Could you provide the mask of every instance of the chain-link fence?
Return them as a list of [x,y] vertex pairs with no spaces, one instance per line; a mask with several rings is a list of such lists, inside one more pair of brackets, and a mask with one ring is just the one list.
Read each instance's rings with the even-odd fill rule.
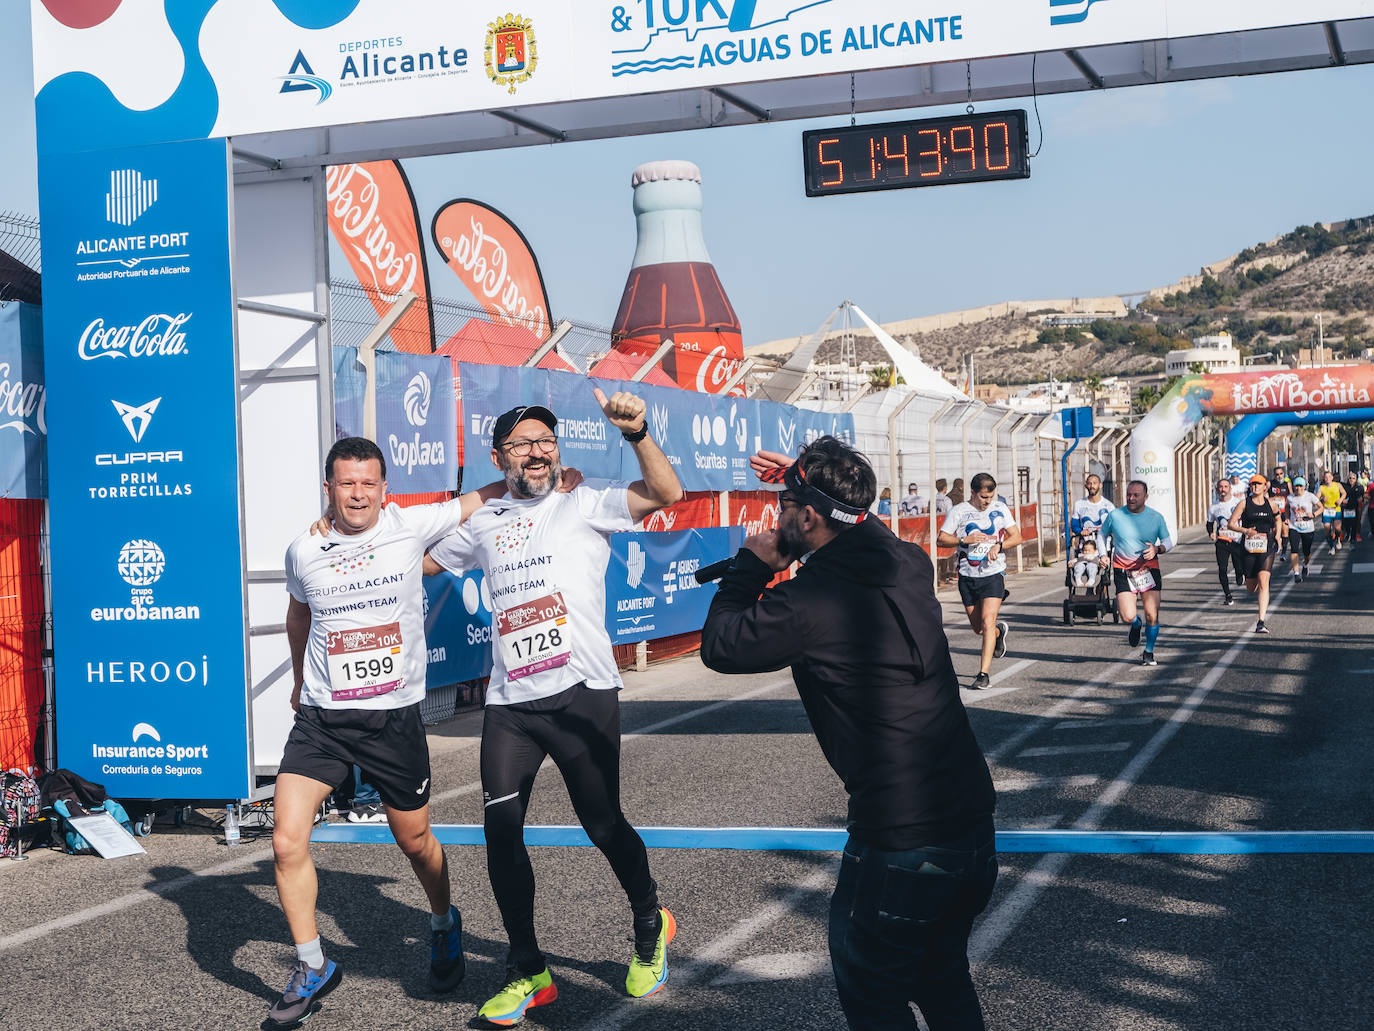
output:
[[18,300],[38,304],[41,299],[40,277],[41,273],[41,255],[38,219],[12,212],[0,212],[0,302]]

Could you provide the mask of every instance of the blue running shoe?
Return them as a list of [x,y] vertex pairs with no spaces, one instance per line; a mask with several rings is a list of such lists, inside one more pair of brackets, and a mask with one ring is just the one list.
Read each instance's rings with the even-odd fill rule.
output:
[[342,981],[342,970],[335,962],[326,960],[325,966],[320,969],[312,969],[303,961],[298,959],[281,998],[270,1009],[267,1019],[262,1026],[265,1031],[291,1031],[302,1026],[309,1017],[321,1008],[323,998]]
[[452,991],[461,983],[465,975],[465,959],[462,948],[462,923],[460,914],[454,906],[449,908],[454,922],[450,929],[432,931],[429,985],[432,992],[441,993]]

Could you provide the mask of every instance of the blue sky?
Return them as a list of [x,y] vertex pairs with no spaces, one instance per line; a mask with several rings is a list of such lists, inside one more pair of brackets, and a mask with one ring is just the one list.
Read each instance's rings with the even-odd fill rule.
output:
[[[1005,300],[1106,295],[1165,285],[1205,264],[1301,224],[1374,214],[1374,139],[1356,118],[1374,91],[1374,67],[1364,66],[1045,97],[1039,103],[1045,138],[1030,179],[811,199],[803,195],[800,140],[803,129],[845,121],[793,122],[449,156],[406,161],[425,228],[442,202],[465,195],[500,209],[521,227],[540,259],[555,316],[605,326],[612,321],[634,248],[630,173],[642,161],[687,158],[703,169],[705,243],[742,320],[746,345],[809,333],[845,298],[882,322]],[[0,169],[0,210],[38,211],[27,2],[5,4],[11,30],[0,35],[0,128],[7,143]],[[437,296],[466,297],[463,288],[431,250],[432,291]],[[982,109],[1031,106],[1028,100],[982,105]],[[926,109],[915,116],[952,113],[959,108]],[[900,112],[869,115],[867,121],[893,120]]]

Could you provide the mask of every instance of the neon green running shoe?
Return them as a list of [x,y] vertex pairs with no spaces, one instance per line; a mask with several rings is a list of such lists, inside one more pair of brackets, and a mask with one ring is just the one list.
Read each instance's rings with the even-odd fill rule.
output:
[[523,976],[513,969],[507,973],[512,979],[505,987],[481,1007],[478,1016],[491,1023],[502,1026],[510,1026],[519,1023],[523,1019],[526,1009],[551,1003],[557,998],[558,992],[546,967],[541,973],[530,976]]
[[660,989],[667,980],[668,974],[666,947],[676,933],[676,920],[667,908],[660,908],[661,927],[651,961],[642,960],[636,950],[632,955],[626,976],[626,991],[630,996],[638,998],[649,996]]

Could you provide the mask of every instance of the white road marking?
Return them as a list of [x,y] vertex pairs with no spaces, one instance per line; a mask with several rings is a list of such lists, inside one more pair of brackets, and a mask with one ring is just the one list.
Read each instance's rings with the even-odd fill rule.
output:
[[1191,579],[1196,577],[1205,571],[1204,567],[1185,567],[1172,570],[1164,574],[1164,579]]
[[815,977],[830,977],[832,968],[829,952],[796,952],[743,956],[721,975],[710,982],[710,987],[715,987],[764,981],[797,980]]
[[234,872],[273,859],[271,846],[249,850],[231,860],[193,872],[146,889],[139,889],[99,905],[77,911],[0,938],[0,953],[65,929],[76,926],[91,920],[104,918],[143,902],[161,898],[200,879]]
[[[1001,695],[1022,689],[1027,683],[1023,682],[1011,686],[991,687],[974,692],[965,688],[961,695],[965,706],[979,706]],[[990,680],[993,685],[1003,683],[1011,678],[1017,673],[1038,661],[1034,659],[1025,659],[1017,662],[1003,670],[992,672]]]
[[[139,889],[96,906],[86,908],[0,938],[0,952],[22,945],[37,938],[107,916],[141,903],[163,897],[202,878],[233,872],[272,859],[272,848],[266,847],[247,851],[231,860],[202,869],[148,889]],[[748,692],[665,719],[622,737],[622,742],[629,742],[658,730],[717,710],[732,703],[750,699],[792,684],[789,678],[769,682]],[[431,802],[454,798],[480,790],[480,780],[431,796]],[[545,765],[553,765],[547,759]]]
[[1056,724],[1052,729],[1057,731],[1068,730],[1093,729],[1105,727],[1136,726],[1155,722],[1157,718],[1153,716],[1125,717],[1101,719],[1090,716],[1082,720],[1069,720]]
[[[816,871],[796,885],[783,897],[759,909],[698,950],[692,957],[681,960],[670,959],[670,985],[678,988],[701,982],[710,970],[723,964],[752,938],[796,909],[807,895],[830,888],[835,880],[837,863],[828,863],[825,869]],[[615,1031],[650,1013],[673,995],[668,992],[659,992],[644,999],[626,1000],[584,1025],[587,1031]]]
[[1374,563],[1363,562],[1359,563],[1353,563],[1351,568],[1353,573],[1358,574],[1364,574],[1374,572]]
[[[1072,826],[1074,830],[1094,830],[1099,828],[1107,814],[1139,777],[1150,763],[1194,713],[1253,638],[1247,634],[1238,638],[1205,676],[1197,688],[1103,791],[1094,804]],[[1066,853],[1053,853],[1046,856],[1026,873],[998,906],[986,913],[970,940],[969,957],[971,965],[979,965],[989,957],[1013,931],[1037,900],[1044,889],[1052,885],[1072,857]],[[1279,607],[1292,587],[1291,583],[1281,588],[1271,604],[1271,608]]]
[[1167,694],[1141,698],[1131,697],[1090,699],[1085,704],[1117,706],[1160,704],[1175,702],[1179,699],[1177,694]]
[[990,677],[991,683],[995,685],[1011,678],[1017,673],[1038,661],[1034,659],[1023,659],[1002,670],[993,672]]
[[1107,743],[1083,745],[1049,746],[1041,746],[1023,750],[1017,754],[1017,758],[1029,758],[1065,755],[1124,751],[1130,747],[1131,742],[1120,741]]
[[1045,787],[1086,787],[1095,785],[1100,779],[1097,775],[1069,775],[1071,776],[1017,777],[994,781],[994,788],[1000,794],[1016,792]]
[[1055,828],[1064,818],[1064,814],[1053,814],[1036,817],[1029,820],[1020,822],[1014,827],[1004,827],[1003,830],[1045,830]]

